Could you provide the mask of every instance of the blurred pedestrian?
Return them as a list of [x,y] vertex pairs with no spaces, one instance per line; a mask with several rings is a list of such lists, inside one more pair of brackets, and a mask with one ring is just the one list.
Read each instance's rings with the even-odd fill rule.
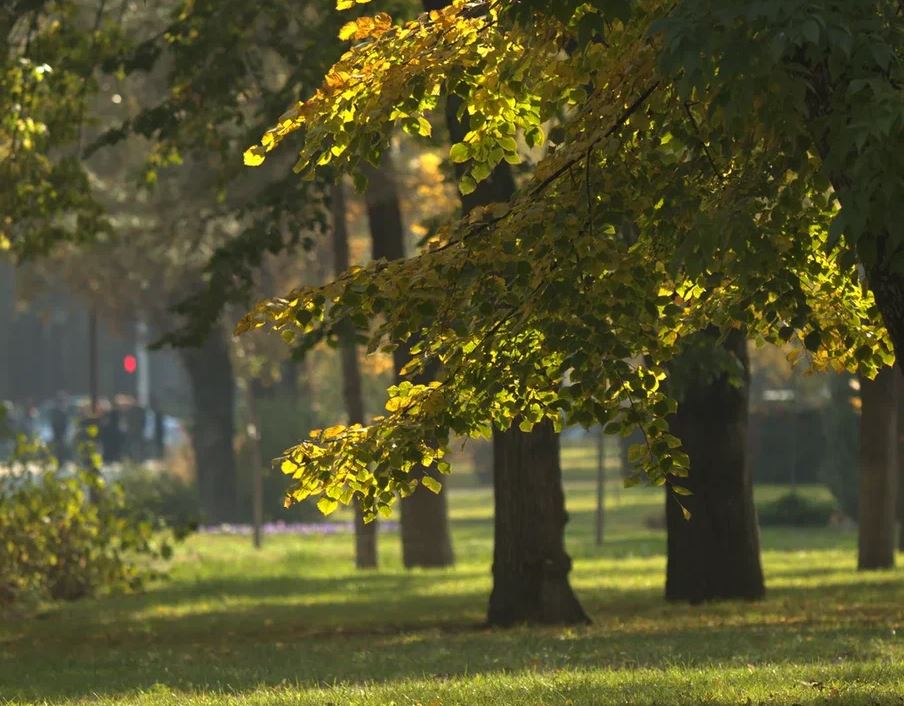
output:
[[70,411],[67,397],[64,391],[58,392],[53,406],[50,411],[50,421],[52,436],[52,450],[58,461],[62,465],[68,460],[69,456],[67,444],[67,440],[69,428],[69,417]]

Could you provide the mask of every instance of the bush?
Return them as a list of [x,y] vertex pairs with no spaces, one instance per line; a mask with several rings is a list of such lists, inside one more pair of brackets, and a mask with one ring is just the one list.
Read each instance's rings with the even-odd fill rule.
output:
[[773,501],[758,506],[759,525],[764,526],[776,526],[819,527],[826,526],[836,511],[836,506],[834,502],[827,500],[815,500],[809,499],[795,492],[790,492]]
[[[288,508],[284,508],[284,497],[290,480],[277,468],[273,468],[270,461],[307,436],[309,430],[320,425],[320,421],[304,401],[284,394],[257,399],[258,428],[263,477],[262,487],[264,522],[283,520],[289,522],[322,521],[322,517],[313,502],[300,503]],[[251,448],[244,435],[238,449],[237,460],[239,464],[239,506],[242,510],[241,522],[251,522],[253,475],[255,460],[252,456]]]
[[822,478],[846,515],[856,521],[858,517],[859,495],[859,416],[858,412],[859,392],[851,386],[853,378],[850,374],[835,375],[830,379],[829,388],[831,400],[823,411],[823,421],[827,446],[827,451],[822,468]]
[[197,485],[179,477],[165,469],[156,470],[137,464],[126,464],[115,480],[122,489],[125,495],[124,513],[138,521],[151,521],[155,526],[164,525],[172,530],[177,538],[181,538],[198,529],[200,521],[200,504]]
[[123,490],[117,484],[108,484],[91,470],[63,471],[44,447],[19,437],[8,471],[0,477],[0,606],[49,599],[73,600],[107,591],[128,591],[140,588],[148,578],[157,575],[154,559],[167,558],[172,550],[152,522],[136,519],[127,512]]

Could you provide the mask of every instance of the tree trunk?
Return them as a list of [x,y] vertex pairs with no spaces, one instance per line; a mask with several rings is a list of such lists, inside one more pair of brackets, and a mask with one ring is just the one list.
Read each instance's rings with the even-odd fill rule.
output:
[[897,388],[897,453],[897,507],[898,537],[898,549],[904,552],[904,408],[904,374],[898,368],[896,372]]
[[861,377],[860,464],[860,480],[858,536],[858,568],[862,570],[889,568],[894,567],[896,514],[897,448],[897,419],[896,370],[885,367],[873,381]]
[[[358,360],[358,353],[353,330],[349,326],[341,334],[340,354],[343,383],[343,398],[345,403],[349,424],[364,423],[365,417],[361,372]],[[341,180],[332,187],[332,207],[334,272],[337,277],[350,266],[344,189]],[[355,554],[356,568],[363,569],[378,568],[377,540],[377,520],[365,524],[361,510],[356,503],[355,510]]]
[[570,624],[590,622],[572,590],[568,578],[572,562],[564,547],[564,530],[567,520],[562,488],[558,437],[549,421],[545,421],[528,434],[520,432],[515,426],[494,436],[494,487],[496,504],[493,573],[494,583],[489,603],[488,620],[490,625],[507,626],[523,623],[548,624]]
[[[548,623],[569,624],[590,622],[569,584],[571,561],[564,547],[564,531],[567,520],[564,504],[559,456],[559,439],[551,424],[542,424],[527,434],[514,425],[506,432],[493,432],[495,519],[493,586],[488,611],[488,624],[504,626],[520,623]],[[498,202],[507,203],[515,193],[514,179],[508,164],[500,161],[487,180],[481,182],[473,192],[461,197],[462,210],[465,215],[477,207]],[[463,101],[454,94],[447,97],[445,113],[451,142],[461,142],[468,130],[466,122],[457,116]],[[448,5],[448,1],[424,0],[425,9],[436,9]],[[461,176],[464,165],[456,164],[456,176]]]
[[[676,496],[667,488],[666,505],[668,540],[666,599],[696,603],[717,599],[757,599],[764,596],[765,590],[760,560],[758,529],[746,449],[749,369],[745,337],[738,332],[732,332],[725,343],[726,348],[737,356],[744,368],[744,385],[735,388],[725,374],[707,384],[691,386],[685,393],[671,424],[673,433],[680,439],[690,458],[690,476],[675,481],[693,492],[691,496]],[[685,520],[679,501],[691,512],[691,520]]]
[[[413,494],[401,500],[400,517],[403,563],[406,568],[422,567],[427,568],[445,567],[455,563],[448,520],[447,498],[445,492],[436,494],[419,485]],[[373,258],[400,259],[405,257],[405,233],[402,221],[398,191],[388,153],[380,169],[371,170],[365,196],[373,246]],[[400,379],[400,372],[410,356],[403,346],[394,352],[394,364],[397,382]],[[419,478],[425,475],[440,476],[434,466],[410,472],[413,478]]]
[[239,517],[237,498],[237,475],[233,442],[234,432],[234,377],[226,338],[220,327],[213,327],[201,347],[179,349],[191,383],[194,412],[194,421],[191,434],[202,513],[205,521],[212,524],[237,521]]

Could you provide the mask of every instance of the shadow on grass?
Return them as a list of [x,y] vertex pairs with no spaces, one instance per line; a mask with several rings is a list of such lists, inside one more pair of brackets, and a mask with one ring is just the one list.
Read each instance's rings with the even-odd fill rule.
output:
[[[161,588],[147,595],[71,607],[29,624],[0,643],[0,693],[5,697],[41,700],[122,695],[161,684],[177,690],[226,689],[240,692],[288,683],[310,687],[335,683],[383,682],[434,675],[456,676],[529,670],[658,668],[664,665],[698,666],[795,663],[801,665],[883,657],[891,619],[902,622],[899,575],[889,574],[887,582],[864,584],[853,581],[822,587],[817,595],[810,589],[785,586],[760,603],[722,603],[697,607],[665,604],[660,591],[607,589],[582,594],[598,623],[590,628],[490,630],[479,627],[486,598],[484,586],[476,584],[457,593],[417,597],[435,580],[462,574],[373,574],[334,578],[237,578]],[[196,613],[177,610],[193,601],[200,603]],[[237,608],[228,606],[229,599],[246,599]]]

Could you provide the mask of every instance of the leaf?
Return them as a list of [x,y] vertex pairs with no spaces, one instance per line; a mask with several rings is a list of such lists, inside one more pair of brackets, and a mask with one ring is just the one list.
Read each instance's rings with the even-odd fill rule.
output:
[[418,134],[422,136],[427,137],[431,136],[432,132],[432,126],[430,122],[425,118],[423,116],[419,116],[417,120],[419,127]]
[[464,143],[455,143],[450,150],[450,159],[455,163],[463,163],[469,160],[471,155],[470,149],[468,145]]
[[459,189],[462,195],[468,195],[472,193],[476,190],[477,184],[473,178],[468,175],[462,177],[459,185]]
[[243,155],[244,165],[254,167],[261,165],[265,160],[265,152],[263,147],[259,145],[254,145],[246,150]]
[[436,494],[440,493],[442,489],[442,484],[434,478],[426,474],[424,477],[420,479],[420,483],[426,488],[432,492]]
[[692,491],[682,486],[672,484],[671,488],[674,493],[678,495],[687,496],[693,495]]
[[821,331],[815,330],[809,333],[804,339],[804,344],[806,349],[811,352],[816,352],[819,348],[822,341]]
[[339,504],[337,500],[324,496],[318,500],[317,505],[318,510],[325,516],[332,514],[337,508]]
[[336,9],[340,11],[351,9],[357,5],[366,4],[372,0],[337,0],[336,5]]
[[345,431],[346,427],[343,425],[335,425],[325,429],[322,434],[322,440],[325,441],[338,437]]
[[356,34],[358,30],[357,22],[353,20],[346,23],[341,27],[338,36],[339,39],[343,41],[347,41],[353,38]]

